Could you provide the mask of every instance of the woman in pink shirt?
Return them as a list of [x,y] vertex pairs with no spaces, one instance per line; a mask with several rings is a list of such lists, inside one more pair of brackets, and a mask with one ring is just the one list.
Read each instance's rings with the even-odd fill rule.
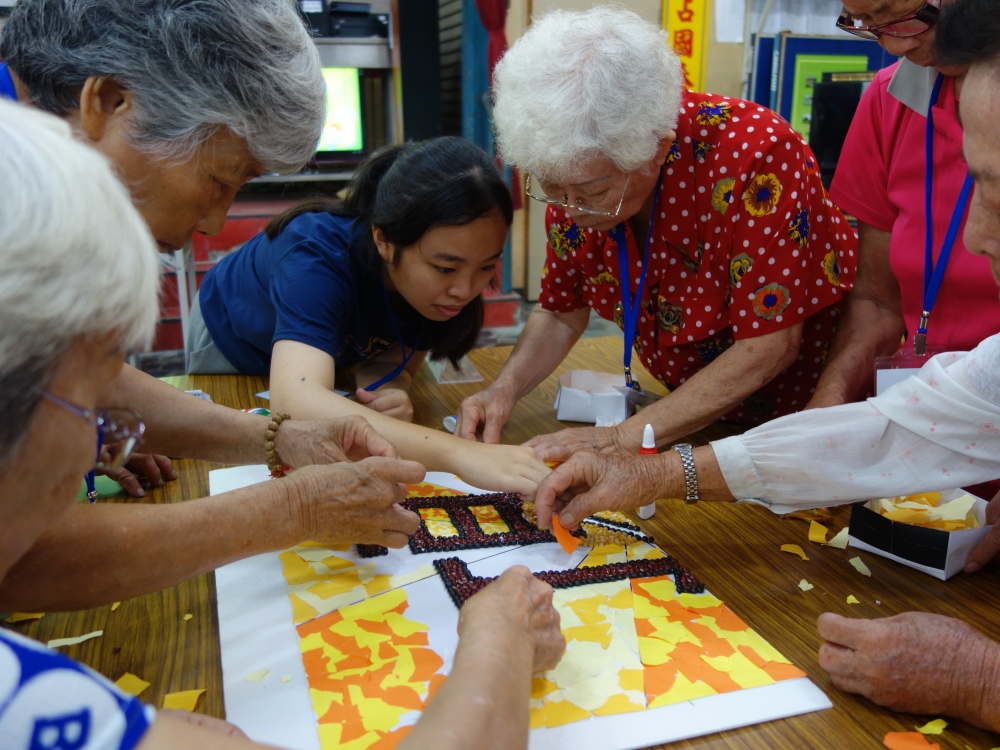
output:
[[[872,0],[845,0],[843,22],[873,29],[881,45],[889,52],[905,59],[879,73],[865,92],[848,134],[829,195],[842,210],[858,218],[859,256],[854,289],[849,296],[831,348],[828,364],[808,407],[828,406],[854,401],[871,389],[875,358],[895,354],[905,336],[904,348],[911,353],[924,307],[925,244],[927,228],[925,198],[927,114],[938,73],[943,76],[938,97],[933,107],[932,245],[935,268],[968,171],[962,151],[963,132],[957,105],[966,68],[937,67],[934,54],[934,26],[939,5],[945,7],[953,0],[895,0],[887,4]],[[973,349],[981,340],[1000,331],[1000,307],[986,259],[968,253],[962,240],[963,216],[927,327],[926,347],[961,351]],[[926,29],[913,36],[892,36],[887,33],[910,32]],[[912,15],[918,18],[889,26],[885,25]]]

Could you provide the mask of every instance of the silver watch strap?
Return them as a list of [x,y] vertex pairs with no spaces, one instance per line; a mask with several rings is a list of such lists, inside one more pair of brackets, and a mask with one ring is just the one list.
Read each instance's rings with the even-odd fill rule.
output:
[[698,502],[699,498],[699,490],[697,476],[693,454],[693,446],[690,444],[677,444],[672,447],[680,456],[684,472],[686,493],[685,500],[686,504],[693,504]]

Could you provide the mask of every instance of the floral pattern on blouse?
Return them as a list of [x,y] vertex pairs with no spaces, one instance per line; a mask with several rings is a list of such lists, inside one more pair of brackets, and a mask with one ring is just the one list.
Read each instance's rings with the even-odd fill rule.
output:
[[[684,92],[676,133],[661,173],[662,188],[652,233],[646,284],[634,343],[638,361],[671,390],[723,355],[737,340],[769,334],[802,323],[802,337],[796,362],[726,415],[729,420],[760,421],[803,409],[818,379],[827,346],[835,331],[841,295],[852,285],[856,260],[857,236],[823,190],[813,154],[798,134],[771,110],[739,99]],[[621,279],[617,245],[611,233],[577,227],[565,210],[550,206],[547,215],[550,242],[539,302],[544,309],[565,313],[588,306],[621,327]],[[636,292],[643,261],[629,222],[625,222],[628,281],[632,295]]]

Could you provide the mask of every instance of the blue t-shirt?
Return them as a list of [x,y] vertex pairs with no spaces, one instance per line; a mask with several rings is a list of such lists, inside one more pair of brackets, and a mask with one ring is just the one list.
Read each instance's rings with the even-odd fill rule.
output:
[[17,93],[6,62],[0,62],[0,98],[4,98],[17,101]]
[[80,664],[27,638],[0,627],[0,746],[7,750],[129,750],[137,746],[155,718],[155,710],[120,690],[109,681]]
[[[370,268],[361,258],[360,228],[353,219],[321,212],[298,215],[273,242],[262,232],[222,260],[206,274],[199,292],[201,311],[211,338],[225,358],[243,374],[269,374],[273,342],[291,339],[319,349],[332,356],[339,369],[370,359],[398,342],[382,290],[378,270]],[[394,317],[406,347],[417,346],[424,319],[410,308],[409,313],[396,311]]]

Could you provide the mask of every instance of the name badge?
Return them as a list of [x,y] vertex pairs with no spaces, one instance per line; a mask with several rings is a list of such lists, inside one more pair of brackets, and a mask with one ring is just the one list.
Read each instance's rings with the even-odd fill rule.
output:
[[932,357],[947,350],[940,347],[928,347],[922,355],[915,354],[913,350],[905,346],[890,357],[880,357],[875,359],[875,386],[876,396],[880,396],[887,390],[898,383],[917,373],[924,364]]

